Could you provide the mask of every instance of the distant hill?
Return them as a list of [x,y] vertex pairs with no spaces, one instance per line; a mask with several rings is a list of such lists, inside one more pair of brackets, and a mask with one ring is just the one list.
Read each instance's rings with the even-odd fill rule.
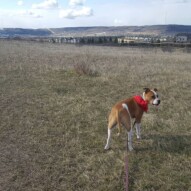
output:
[[22,37],[29,36],[48,36],[52,35],[52,32],[48,31],[50,30],[44,29],[30,29],[14,28],[2,28],[4,29],[0,29],[0,36],[9,37],[13,37],[18,36]]
[[112,36],[119,35],[117,36],[134,35],[158,35],[173,36],[177,34],[178,33],[191,33],[191,26],[185,25],[152,25],[150,26],[132,26],[106,27],[102,26],[98,27],[70,27],[60,28],[38,29],[33,29],[11,28],[6,28],[0,29],[0,36],[3,37],[13,37],[17,36],[24,37],[29,37],[33,36],[38,37],[59,36],[108,36]]
[[101,35],[105,36],[104,35],[108,36],[112,35],[132,35],[136,34],[145,35],[168,35],[172,36],[177,34],[178,33],[191,33],[191,26],[179,25],[153,25],[151,26],[129,26],[109,27],[79,27],[59,28],[52,28],[51,31],[53,31],[55,35],[72,36],[85,36],[90,35],[88,36]]

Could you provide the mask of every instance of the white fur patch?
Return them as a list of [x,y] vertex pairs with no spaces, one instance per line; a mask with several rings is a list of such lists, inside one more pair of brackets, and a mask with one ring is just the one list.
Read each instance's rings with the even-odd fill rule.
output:
[[111,136],[111,131],[112,131],[109,127],[108,130],[108,135],[107,142],[104,149],[107,150],[110,148],[110,144]]
[[154,99],[152,104],[154,105],[158,105],[159,100],[158,95],[154,90],[151,90],[155,96],[155,99]]
[[122,103],[124,104],[122,104],[123,108],[125,108],[128,112],[129,110],[127,104]]
[[129,113],[128,105],[124,103],[122,105],[124,109],[126,109],[128,113],[129,114],[131,127],[132,127],[131,118],[130,111]]

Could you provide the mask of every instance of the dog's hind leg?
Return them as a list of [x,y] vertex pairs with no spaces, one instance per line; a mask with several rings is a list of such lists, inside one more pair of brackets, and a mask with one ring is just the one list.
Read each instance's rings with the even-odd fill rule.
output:
[[122,123],[125,128],[127,132],[128,136],[127,144],[129,151],[132,151],[133,150],[132,141],[133,134],[132,123],[130,114],[128,110],[128,106],[127,109],[125,106],[126,110],[123,112],[126,112],[122,115],[124,116],[121,118]]
[[133,149],[132,142],[133,132],[132,127],[131,129],[128,133],[128,147],[129,151],[132,151]]
[[105,145],[104,149],[107,150],[110,148],[110,144],[111,138],[112,129],[108,128],[108,136],[106,145]]
[[117,123],[116,119],[110,119],[108,125],[108,135],[107,142],[104,148],[106,150],[108,150],[110,147],[111,138],[112,130],[116,125]]
[[121,132],[121,124],[122,126],[120,119],[120,114],[119,112],[117,118],[117,122],[118,134],[116,135],[120,136]]
[[127,132],[128,137],[127,144],[128,150],[131,151],[133,150],[132,141],[133,134],[133,130],[131,126],[131,121],[126,117],[125,119],[125,116],[122,120],[122,123],[125,128]]

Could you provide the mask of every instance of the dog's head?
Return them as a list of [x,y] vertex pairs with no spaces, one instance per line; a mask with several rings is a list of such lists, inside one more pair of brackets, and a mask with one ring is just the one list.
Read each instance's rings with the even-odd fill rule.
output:
[[153,105],[157,106],[159,105],[161,101],[160,101],[158,93],[157,94],[158,90],[156,88],[152,89],[152,90],[148,88],[144,88],[143,97],[144,100]]

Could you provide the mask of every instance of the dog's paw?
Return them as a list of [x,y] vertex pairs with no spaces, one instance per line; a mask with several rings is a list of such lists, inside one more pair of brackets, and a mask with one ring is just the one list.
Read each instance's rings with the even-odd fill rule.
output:
[[104,148],[104,150],[109,150],[110,148],[107,144]]
[[129,148],[130,153],[131,152],[135,150],[133,148]]
[[132,146],[128,146],[128,149],[130,152],[134,150]]

